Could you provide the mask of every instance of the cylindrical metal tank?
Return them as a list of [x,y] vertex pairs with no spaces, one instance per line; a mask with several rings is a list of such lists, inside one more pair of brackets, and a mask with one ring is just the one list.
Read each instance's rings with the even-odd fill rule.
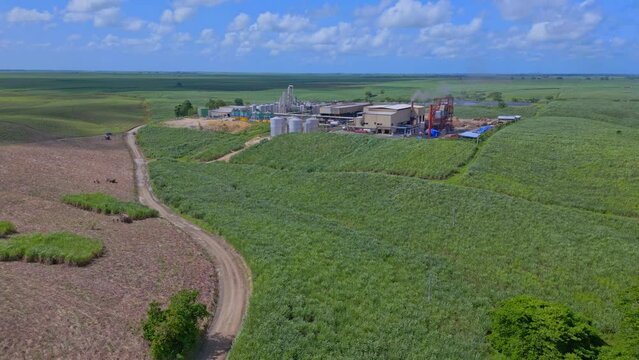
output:
[[302,133],[304,129],[304,124],[303,120],[297,117],[289,117],[288,120],[288,127],[289,133]]
[[314,117],[313,117],[306,119],[304,129],[306,133],[310,133],[317,132],[319,129],[319,120]]
[[285,118],[279,117],[274,117],[270,119],[270,123],[271,137],[275,137],[284,134],[286,134],[287,130],[287,123]]

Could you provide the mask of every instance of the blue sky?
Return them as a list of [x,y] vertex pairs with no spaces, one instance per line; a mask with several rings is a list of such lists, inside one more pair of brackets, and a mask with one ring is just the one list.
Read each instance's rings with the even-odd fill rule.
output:
[[639,73],[639,0],[430,0],[328,1],[320,0],[281,1],[225,0],[168,0],[150,1],[126,0],[1,0],[0,5],[0,69],[157,71],[261,72],[445,73]]

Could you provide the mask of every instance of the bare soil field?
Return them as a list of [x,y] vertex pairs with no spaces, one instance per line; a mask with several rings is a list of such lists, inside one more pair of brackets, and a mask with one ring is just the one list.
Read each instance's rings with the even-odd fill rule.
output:
[[[113,221],[114,217],[81,210],[61,203],[59,198],[66,193],[104,192],[125,200],[135,200],[133,163],[123,140],[119,137],[110,142],[97,138],[5,146],[0,147],[0,218],[15,223],[21,233],[40,231],[69,231],[102,240],[106,253],[85,268],[20,262],[0,262],[0,358],[12,359],[27,358],[104,359],[147,358],[147,346],[141,336],[140,325],[150,301],[157,300],[164,302],[174,293],[184,288],[200,289],[202,301],[212,306],[215,297],[217,278],[213,265],[200,248],[183,232],[162,219],[152,219],[126,224]],[[117,178],[117,184],[106,183],[105,178]]]
[[207,130],[220,132],[238,133],[247,129],[252,125],[249,123],[244,121],[226,120],[208,120],[187,118],[185,119],[166,121],[165,125],[169,127],[178,128],[190,128],[197,129],[201,127],[202,129]]

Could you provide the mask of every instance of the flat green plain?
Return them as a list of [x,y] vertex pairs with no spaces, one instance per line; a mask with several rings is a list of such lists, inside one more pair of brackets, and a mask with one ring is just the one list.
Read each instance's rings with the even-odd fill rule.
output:
[[274,102],[289,83],[296,85],[298,96],[310,100],[349,100],[363,98],[366,90],[378,95],[375,99],[392,98],[431,97],[447,93],[474,98],[500,91],[504,99],[536,100],[534,105],[501,109],[482,106],[463,106],[459,116],[473,118],[520,111],[524,120],[500,130],[478,146],[464,141],[421,142],[329,134],[284,136],[243,152],[230,163],[203,164],[200,154],[209,154],[211,158],[238,147],[249,135],[218,134],[153,126],[141,131],[140,143],[151,160],[150,169],[155,192],[167,204],[209,230],[224,235],[245,257],[253,274],[253,293],[243,329],[235,342],[230,358],[283,359],[471,359],[500,358],[486,341],[492,311],[499,302],[517,295],[529,295],[566,305],[591,319],[612,349],[634,334],[619,330],[626,319],[617,299],[628,289],[639,284],[639,221],[638,126],[639,80],[631,77],[557,76],[440,77],[431,76],[166,74],[0,74],[0,86],[27,93],[50,91],[66,96],[103,94],[140,100],[154,123],[171,117],[172,107],[189,97],[197,107],[210,97],[229,101],[238,96],[249,102]]

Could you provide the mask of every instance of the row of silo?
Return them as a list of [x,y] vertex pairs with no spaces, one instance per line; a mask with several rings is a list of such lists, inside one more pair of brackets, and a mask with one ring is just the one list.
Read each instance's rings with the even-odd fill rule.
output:
[[291,117],[287,118],[279,117],[272,117],[270,123],[271,137],[275,137],[283,134],[290,133],[310,133],[315,132],[319,130],[319,120],[313,117],[309,118],[305,121],[297,117]]

